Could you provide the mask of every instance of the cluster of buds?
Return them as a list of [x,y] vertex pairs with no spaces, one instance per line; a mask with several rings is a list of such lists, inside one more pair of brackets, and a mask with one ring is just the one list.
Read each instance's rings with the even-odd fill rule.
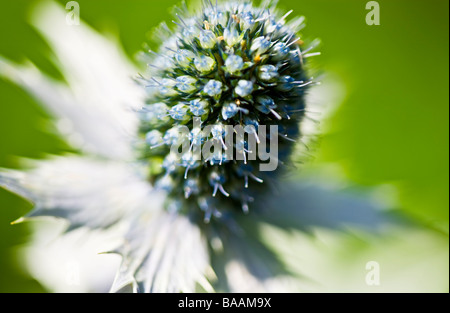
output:
[[[256,194],[281,172],[282,168],[271,171],[261,171],[260,167],[264,160],[251,142],[262,144],[277,142],[277,162],[284,165],[300,135],[299,125],[305,113],[305,94],[311,82],[305,73],[301,39],[296,35],[302,26],[303,18],[287,21],[288,13],[283,16],[267,3],[257,8],[248,3],[232,3],[214,4],[208,1],[201,12],[190,17],[186,9],[178,12],[175,30],[169,30],[168,26],[161,28],[168,33],[158,52],[148,52],[151,58],[149,78],[144,78],[148,92],[148,101],[142,110],[140,131],[145,142],[142,151],[142,158],[151,162],[150,179],[156,187],[167,191],[170,201],[167,208],[195,213],[200,212],[207,223],[214,216],[220,218],[228,210],[238,207],[247,212]],[[207,143],[209,152],[198,157],[199,147]],[[236,132],[236,126],[245,130],[245,136]],[[237,138],[230,144],[226,143],[226,137]],[[220,147],[211,152],[211,147]]]

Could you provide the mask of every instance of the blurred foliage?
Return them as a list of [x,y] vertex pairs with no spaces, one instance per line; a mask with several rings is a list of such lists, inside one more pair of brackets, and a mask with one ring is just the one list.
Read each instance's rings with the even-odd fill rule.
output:
[[[396,191],[395,209],[421,224],[420,247],[428,246],[437,251],[448,250],[448,192],[449,186],[448,151],[448,108],[449,2],[444,0],[417,1],[397,0],[380,0],[381,26],[368,26],[365,22],[365,0],[280,0],[280,6],[307,17],[306,35],[321,37],[321,56],[315,60],[324,73],[338,79],[345,90],[345,99],[339,108],[324,124],[324,132],[310,174],[329,164],[336,164],[342,171],[342,177],[356,189],[384,185],[394,186]],[[18,167],[17,156],[37,158],[69,151],[69,147],[49,130],[49,117],[32,98],[18,88],[0,78],[0,167]],[[81,17],[102,33],[119,38],[129,57],[134,57],[150,34],[150,30],[160,22],[172,20],[170,9],[178,0],[134,0],[130,1],[108,0],[80,0]],[[53,64],[51,51],[45,42],[27,21],[30,10],[37,1],[18,0],[0,2],[0,55],[19,62],[30,60],[42,70],[57,78],[62,76]],[[9,226],[9,223],[29,210],[30,204],[0,189],[0,292],[41,292],[42,287],[23,273],[20,262],[14,253],[17,246],[26,242],[28,234],[26,225]],[[405,257],[414,258],[414,235],[408,240],[396,240],[387,251],[405,249]],[[374,255],[389,243],[369,241],[364,248],[376,247],[365,254]],[[360,245],[353,242],[337,254],[353,255]],[[448,254],[429,266],[446,266],[448,275]],[[417,267],[416,271],[424,271],[423,267]],[[385,197],[383,188],[379,197]],[[58,1],[64,5],[68,1]]]
[[[308,32],[320,35],[324,43],[322,61],[326,69],[336,72],[343,79],[348,90],[347,100],[329,122],[329,131],[323,140],[320,161],[338,162],[344,167],[349,178],[358,184],[369,185],[392,183],[398,188],[401,209],[423,221],[448,232],[448,191],[449,185],[448,164],[448,65],[448,1],[379,1],[381,9],[381,26],[363,26],[363,16],[358,13],[363,4],[357,5],[355,1],[331,1],[314,1],[314,5],[321,7],[320,11],[306,3],[300,7],[310,22]],[[345,6],[347,11],[341,11]]]

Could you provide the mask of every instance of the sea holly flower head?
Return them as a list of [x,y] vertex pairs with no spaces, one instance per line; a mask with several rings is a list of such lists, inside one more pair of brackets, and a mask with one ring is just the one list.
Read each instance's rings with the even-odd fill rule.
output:
[[[281,137],[290,139],[279,142],[281,162],[286,161],[296,138],[301,136],[299,124],[303,119],[308,78],[304,65],[299,39],[296,33],[301,28],[297,22],[289,23],[285,20],[291,12],[282,16],[267,3],[258,8],[249,3],[205,1],[203,9],[193,14],[182,8],[177,14],[176,27],[169,32],[167,42],[175,43],[175,49],[162,42],[159,55],[172,50],[177,52],[174,56],[173,65],[146,73],[149,81],[175,80],[179,94],[155,96],[150,92],[148,102],[163,103],[170,107],[169,115],[173,118],[163,123],[153,124],[146,119],[141,119],[141,128],[145,130],[155,128],[161,132],[172,131],[176,125],[186,126],[191,135],[185,137],[185,146],[190,148],[186,155],[180,155],[179,168],[175,170],[150,173],[150,181],[166,180],[169,174],[175,185],[183,184],[186,179],[194,179],[198,186],[196,193],[173,188],[169,198],[177,201],[182,199],[180,210],[184,212],[195,212],[196,206],[210,217],[217,215],[211,213],[232,210],[237,201],[248,211],[248,200],[252,191],[236,172],[240,163],[249,163],[256,173],[244,176],[266,177],[273,180],[283,169],[271,174],[257,172],[262,161],[253,160],[246,139],[231,145],[244,160],[236,160],[225,143],[227,134],[225,126],[240,127],[248,132],[248,136],[259,144],[267,144],[269,140],[278,140],[275,134],[259,134],[260,126],[276,125],[285,132]],[[191,158],[191,153],[194,142],[219,147],[221,151],[214,151],[186,172],[186,160]],[[195,130],[194,117],[201,117],[201,127],[211,127],[209,133],[205,131],[200,142],[191,134]],[[146,147],[142,153],[152,164],[164,151],[154,151],[155,159]],[[196,25],[195,36],[182,36],[188,25]],[[221,199],[220,207],[208,207],[208,203],[215,203],[212,198]],[[170,146],[163,149],[169,154]],[[211,183],[211,177],[215,177],[215,183]],[[266,179],[258,179],[261,183]]]
[[[122,260],[111,290],[119,291],[130,285],[133,291],[148,292],[176,292],[213,291],[214,274],[209,254],[224,252],[223,245],[234,245],[233,253],[242,253],[246,248],[238,224],[239,217],[252,213],[252,201],[269,193],[267,187],[282,173],[298,138],[305,110],[305,95],[312,82],[306,72],[302,43],[296,35],[302,27],[300,20],[288,21],[269,0],[257,7],[250,2],[214,2],[207,0],[199,11],[189,12],[184,6],[178,11],[174,29],[164,26],[165,37],[159,38],[160,49],[147,55],[149,70],[137,79],[142,85],[129,80],[129,75],[139,72],[118,53],[119,48],[83,25],[61,35],[57,30],[66,29],[54,21],[64,21],[64,11],[49,3],[36,23],[58,56],[67,85],[60,84],[31,68],[0,59],[0,73],[33,94],[59,118],[71,118],[73,125],[69,138],[77,135],[81,156],[66,156],[36,163],[32,171],[0,171],[0,185],[32,201],[35,208],[27,217],[45,216],[62,217],[70,222],[69,231],[83,229],[102,231],[115,227],[124,227],[118,246],[107,251],[120,255]],[[279,154],[275,157],[282,165],[272,173],[259,170],[267,158],[254,143],[268,147],[277,141]],[[244,270],[238,258],[230,253],[226,269],[227,281],[230,285],[243,273],[258,282],[259,278]],[[92,77],[105,77],[101,83]],[[268,126],[269,133],[261,132]]]

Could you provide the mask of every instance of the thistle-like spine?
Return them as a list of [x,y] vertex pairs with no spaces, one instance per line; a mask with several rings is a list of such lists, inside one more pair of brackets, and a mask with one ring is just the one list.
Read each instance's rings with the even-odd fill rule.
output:
[[[311,82],[307,77],[301,48],[302,42],[296,35],[302,24],[303,18],[287,23],[286,18],[292,11],[281,17],[269,2],[256,9],[249,3],[234,3],[214,4],[207,0],[201,13],[189,18],[187,12],[177,13],[176,29],[172,31],[165,27],[169,34],[158,53],[152,53],[150,78],[145,80],[149,93],[148,103],[142,110],[140,131],[146,143],[142,151],[143,159],[160,164],[162,168],[152,170],[149,177],[156,187],[166,190],[177,210],[191,211],[200,208],[204,213],[205,220],[209,221],[212,216],[220,217],[223,212],[239,205],[245,213],[249,211],[249,203],[253,200],[257,184],[265,187],[265,180],[277,176],[281,170],[273,172],[258,172],[261,160],[249,160],[248,139],[238,138],[234,142],[235,155],[241,154],[242,160],[230,159],[223,153],[218,153],[202,160],[193,159],[192,146],[209,141],[221,143],[225,150],[224,139],[226,133],[224,125],[242,125],[259,143],[258,130],[260,125],[278,125],[278,135],[268,134],[265,141],[274,140],[273,136],[280,136],[278,161],[283,162],[287,160],[300,133],[299,126],[305,111],[305,94]],[[191,148],[178,159],[170,151],[171,145],[188,144]],[[194,118],[201,122],[201,126],[211,126],[211,132],[207,134],[201,128],[193,126]],[[181,126],[188,126],[190,135],[181,136],[177,129]]]

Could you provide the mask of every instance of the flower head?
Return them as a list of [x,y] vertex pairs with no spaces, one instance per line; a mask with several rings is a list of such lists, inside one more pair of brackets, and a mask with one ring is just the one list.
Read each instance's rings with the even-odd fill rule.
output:
[[[226,269],[215,274],[225,273],[231,291],[249,290],[240,283],[243,279],[260,284],[260,289],[268,289],[263,278],[254,276],[247,268],[256,264],[256,256],[245,257],[245,246],[234,216],[250,212],[250,204],[280,172],[259,172],[260,160],[250,156],[256,151],[250,142],[266,143],[279,136],[288,140],[280,141],[278,158],[282,162],[288,158],[294,144],[292,140],[300,135],[299,127],[305,107],[304,95],[308,85],[299,43],[295,36],[299,23],[286,24],[269,2],[258,8],[247,2],[214,4],[208,3],[201,11],[191,16],[187,11],[180,12],[180,26],[164,39],[158,54],[152,55],[150,76],[143,87],[129,80],[129,74],[138,72],[119,52],[118,47],[85,26],[69,29],[61,26],[65,12],[54,4],[45,3],[43,12],[34,21],[58,57],[67,85],[55,82],[31,66],[21,66],[0,58],[0,73],[28,91],[51,110],[70,130],[64,133],[72,144],[80,149],[81,156],[65,156],[34,163],[31,171],[0,170],[0,185],[30,200],[34,205],[34,210],[21,220],[39,216],[62,217],[70,223],[66,232],[83,229],[102,232],[113,229],[118,243],[106,250],[121,256],[122,261],[111,289],[115,291],[131,286],[133,291],[152,292],[174,292],[213,291],[213,276],[210,253],[223,253],[225,244],[236,247],[225,252]],[[198,146],[208,143],[221,148],[209,151],[203,159],[197,159]],[[239,126],[245,130],[248,136],[239,136],[231,146],[227,140]],[[275,266],[262,265],[256,271],[268,276],[276,272]],[[279,127],[280,133],[261,134],[259,129],[266,125]],[[233,230],[224,235],[223,224]],[[181,156],[174,147],[183,147]],[[237,151],[235,156],[229,154],[230,149]]]
[[[187,12],[179,14],[179,27],[172,31],[167,42],[175,43],[177,52],[170,65],[148,73],[154,81],[175,80],[178,93],[157,95],[151,91],[147,103],[165,103],[169,108],[170,119],[156,122],[142,117],[141,122],[142,136],[146,137],[156,129],[162,133],[169,132],[177,125],[186,126],[191,132],[195,129],[194,119],[201,116],[201,127],[211,126],[211,133],[204,132],[202,143],[210,141],[223,147],[223,151],[216,151],[198,162],[186,172],[186,164],[183,160],[192,157],[192,148],[195,144],[189,136],[185,136],[185,145],[191,148],[183,154],[174,169],[150,172],[150,180],[155,181],[171,179],[173,183],[169,198],[177,202],[181,201],[180,210],[186,212],[202,211],[208,221],[217,212],[223,213],[234,208],[240,202],[240,207],[247,213],[252,190],[247,181],[248,177],[257,177],[256,181],[262,183],[267,179],[274,179],[282,169],[269,173],[257,172],[262,161],[251,159],[248,139],[239,140],[231,146],[243,160],[236,160],[225,151],[229,148],[225,143],[225,125],[240,126],[248,130],[259,143],[277,139],[275,134],[259,138],[259,126],[277,126],[285,132],[279,136],[292,140],[279,141],[279,161],[284,162],[289,156],[295,138],[300,136],[299,127],[305,107],[304,98],[308,84],[296,28],[285,22],[285,17],[279,17],[266,6],[256,7],[248,3],[227,2],[220,4],[206,4],[201,12],[192,15]],[[151,164],[162,155],[169,154],[171,147],[167,145],[149,152],[148,144],[143,153]],[[196,181],[195,192],[182,190],[176,186]],[[186,31],[186,25],[197,25],[196,29],[189,28],[191,36],[182,36]],[[168,50],[165,41],[160,47],[161,53]],[[242,165],[249,165],[246,170],[242,171]],[[218,198],[221,205],[215,204]]]

